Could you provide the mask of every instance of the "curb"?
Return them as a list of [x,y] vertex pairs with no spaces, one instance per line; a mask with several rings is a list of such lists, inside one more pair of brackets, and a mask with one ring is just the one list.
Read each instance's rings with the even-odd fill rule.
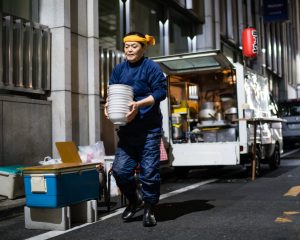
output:
[[18,198],[16,199],[11,200],[9,199],[1,199],[0,202],[0,221],[2,221],[6,219],[18,216],[24,214],[25,198]]

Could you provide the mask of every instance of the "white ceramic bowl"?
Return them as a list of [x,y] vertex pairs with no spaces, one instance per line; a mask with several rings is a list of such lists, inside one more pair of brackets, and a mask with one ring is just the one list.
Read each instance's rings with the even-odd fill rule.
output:
[[131,93],[133,93],[133,89],[129,86],[125,85],[127,87],[117,86],[117,84],[113,84],[115,85],[111,85],[108,87],[108,91],[121,91]]
[[116,125],[125,125],[127,122],[126,115],[129,111],[129,107],[128,105],[133,99],[133,89],[131,86],[123,84],[114,84],[109,86],[108,91],[108,116],[111,122]]
[[122,109],[126,108],[124,109],[129,109],[129,107],[127,103],[123,104],[114,103],[110,103],[109,105],[108,103],[108,108],[124,108]]
[[108,109],[125,109],[129,110],[130,109],[127,103],[125,104],[110,103],[112,104],[108,104]]
[[109,85],[109,89],[124,89],[129,91],[133,91],[132,87],[128,85],[124,84],[111,84],[113,85]]
[[115,85],[110,85],[108,89],[108,95],[115,94],[124,94],[128,95],[133,96],[133,90],[131,86],[119,84],[113,84]]
[[127,120],[125,116],[126,116],[126,113],[114,112],[110,113],[108,113],[109,120],[115,125],[125,125],[127,122]]
[[119,113],[126,114],[130,111],[127,109],[108,109],[108,111],[106,112],[111,113]]
[[133,97],[132,99],[132,96],[118,95],[109,95],[108,97],[108,101],[111,100],[121,100],[132,101]]
[[115,99],[110,99],[112,100],[108,100],[108,108],[106,109],[111,110],[117,111],[119,110],[126,111],[128,112],[130,108],[128,105],[130,102],[130,101]]
[[133,100],[127,99],[113,98],[109,98],[111,99],[108,99],[108,104],[117,104],[124,105],[128,105],[128,103],[129,103]]
[[117,94],[115,93],[121,94],[128,95],[132,96],[133,94],[133,92],[120,89],[113,89],[115,90],[110,89],[108,92],[108,95]]
[[131,101],[133,100],[133,96],[129,95],[121,94],[110,94],[112,95],[108,95],[108,100],[119,99],[127,99],[125,100]]

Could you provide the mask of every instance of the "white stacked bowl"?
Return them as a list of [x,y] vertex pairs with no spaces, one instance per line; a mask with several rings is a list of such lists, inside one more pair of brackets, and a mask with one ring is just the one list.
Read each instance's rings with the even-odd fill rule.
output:
[[132,87],[124,84],[114,84],[109,86],[108,91],[108,116],[111,122],[116,125],[125,125],[127,122],[126,115],[130,110],[128,105],[133,99],[133,91]]

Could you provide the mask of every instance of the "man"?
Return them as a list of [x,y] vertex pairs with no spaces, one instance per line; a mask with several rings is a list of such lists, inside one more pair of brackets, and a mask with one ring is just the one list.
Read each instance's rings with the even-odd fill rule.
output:
[[[154,62],[144,56],[147,47],[155,44],[154,37],[136,32],[131,32],[124,37],[124,52],[127,60],[119,64],[113,69],[109,84],[125,84],[133,87],[134,95],[134,99],[129,105],[131,110],[127,115],[127,124],[120,127],[118,131],[119,141],[113,164],[112,171],[118,186],[129,202],[129,203],[122,215],[123,221],[129,221],[134,215],[140,205],[144,202],[143,226],[156,226],[156,221],[153,210],[155,205],[158,203],[160,194],[160,175],[159,171],[160,157],[160,141],[162,134],[162,115],[160,109],[160,102],[166,98],[166,78],[158,65]],[[138,193],[136,181],[133,173],[138,165],[140,170],[139,178],[141,185],[142,200]],[[108,116],[106,108],[105,109],[105,115]]]

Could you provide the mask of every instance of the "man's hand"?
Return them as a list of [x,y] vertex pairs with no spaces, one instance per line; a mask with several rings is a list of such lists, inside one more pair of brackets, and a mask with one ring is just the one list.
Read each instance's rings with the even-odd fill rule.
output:
[[137,102],[134,101],[129,103],[130,110],[128,114],[126,116],[128,122],[132,121],[136,116],[138,113],[139,108],[142,107],[153,105],[155,102],[155,101],[152,95],[150,95],[144,99]]
[[130,107],[130,111],[127,113],[126,117],[128,122],[130,122],[135,118],[138,113],[139,108],[138,103],[133,101],[134,102],[130,102],[128,106]]

